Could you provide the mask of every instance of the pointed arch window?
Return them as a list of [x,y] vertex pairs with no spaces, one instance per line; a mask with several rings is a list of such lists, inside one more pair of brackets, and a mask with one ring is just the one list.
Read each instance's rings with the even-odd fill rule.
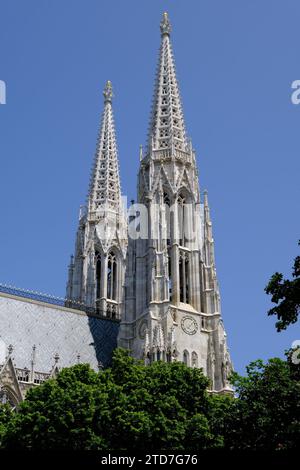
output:
[[172,302],[172,292],[173,288],[172,283],[172,269],[171,252],[169,248],[168,253],[168,287],[169,297],[169,301]]
[[183,195],[179,195],[177,199],[178,215],[178,233],[179,245],[184,246],[185,246],[185,231],[186,227],[185,226],[187,221],[186,220],[186,200]]
[[189,304],[189,253],[182,251],[180,251],[179,256],[179,271],[180,293],[180,302],[184,303]]
[[163,196],[164,204],[164,218],[166,234],[165,234],[167,246],[169,247],[171,244],[171,229],[170,216],[171,218],[170,207],[171,207],[170,198],[169,196],[165,191]]
[[192,353],[192,367],[198,368],[198,356],[196,352],[194,350]]
[[95,253],[95,257],[96,275],[96,300],[99,300],[101,296],[101,256],[100,252],[96,251]]
[[167,192],[164,192],[163,196],[164,208],[163,215],[164,213],[164,224],[165,232],[164,237],[166,240],[167,249],[168,255],[168,284],[169,300],[172,301],[172,276],[171,253],[171,213],[170,209],[171,205],[170,198]]
[[2,403],[4,405],[8,405],[13,409],[15,409],[18,403],[16,398],[12,392],[8,389],[6,387],[2,387],[0,390],[0,403]]
[[189,352],[186,350],[184,350],[183,353],[183,363],[187,366],[189,366]]
[[167,351],[166,357],[166,361],[169,363],[171,363],[171,351]]
[[107,298],[111,300],[117,300],[117,264],[116,255],[112,252],[111,251],[108,255],[107,270]]

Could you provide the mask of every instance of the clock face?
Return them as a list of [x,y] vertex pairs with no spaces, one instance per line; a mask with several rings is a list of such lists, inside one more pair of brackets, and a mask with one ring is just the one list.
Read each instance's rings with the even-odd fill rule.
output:
[[189,316],[185,316],[181,321],[181,326],[183,331],[187,334],[192,335],[196,333],[198,328],[198,325],[195,319]]

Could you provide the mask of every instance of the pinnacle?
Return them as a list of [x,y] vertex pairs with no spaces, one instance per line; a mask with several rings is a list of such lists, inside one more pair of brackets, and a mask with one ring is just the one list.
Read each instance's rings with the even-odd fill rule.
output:
[[160,25],[161,35],[170,35],[171,31],[171,24],[169,19],[168,14],[167,12],[164,12],[162,18]]
[[104,103],[111,102],[113,97],[113,92],[112,85],[111,81],[108,80],[105,85],[104,92],[103,90],[104,99]]
[[203,192],[204,200],[204,206],[207,208],[209,208],[208,199],[208,192],[206,188]]

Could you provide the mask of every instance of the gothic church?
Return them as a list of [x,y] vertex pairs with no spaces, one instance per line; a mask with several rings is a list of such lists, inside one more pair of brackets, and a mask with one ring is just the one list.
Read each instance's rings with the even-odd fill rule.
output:
[[0,284],[0,340],[6,347],[0,370],[0,399],[16,404],[23,399],[28,388],[41,383],[61,368],[79,362],[89,362],[95,369],[108,365],[113,349],[118,345],[129,350],[133,356],[148,364],[154,361],[181,361],[191,367],[200,367],[210,379],[212,391],[225,393],[231,391],[227,378],[232,368],[221,312],[219,289],[216,274],[212,228],[207,192],[200,194],[196,157],[191,142],[187,137],[170,36],[171,28],[168,16],[165,12],[160,25],[161,43],[147,146],[140,149],[137,202],[126,208],[122,198],[117,147],[112,105],[113,93],[111,82],[107,82],[104,91],[104,107],[91,176],[87,205],[81,208],[74,255],[69,264],[66,298],[59,302],[45,296],[32,295]]

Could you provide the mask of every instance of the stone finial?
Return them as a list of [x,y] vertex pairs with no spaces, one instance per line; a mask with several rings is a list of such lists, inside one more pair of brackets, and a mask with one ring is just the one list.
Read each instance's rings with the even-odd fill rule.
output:
[[60,358],[59,354],[57,352],[54,356],[55,364],[57,364]]
[[81,359],[80,353],[78,353],[77,356],[77,363],[79,364],[80,363],[80,359]]
[[104,97],[104,101],[105,103],[112,102],[113,94],[112,84],[111,81],[107,81],[103,92]]
[[8,347],[8,355],[11,356],[13,352],[13,346],[11,343]]
[[169,19],[168,14],[167,12],[164,12],[163,15],[160,25],[161,35],[170,35],[171,31],[171,24]]

